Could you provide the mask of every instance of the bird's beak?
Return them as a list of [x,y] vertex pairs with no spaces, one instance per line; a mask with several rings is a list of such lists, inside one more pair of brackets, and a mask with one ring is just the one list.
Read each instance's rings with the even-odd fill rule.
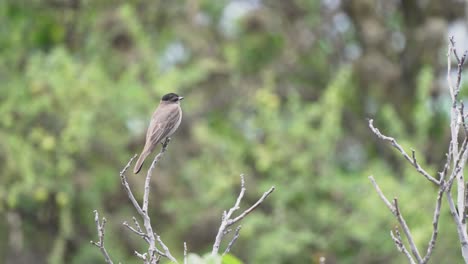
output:
[[178,99],[180,101],[184,99],[184,97],[179,96]]

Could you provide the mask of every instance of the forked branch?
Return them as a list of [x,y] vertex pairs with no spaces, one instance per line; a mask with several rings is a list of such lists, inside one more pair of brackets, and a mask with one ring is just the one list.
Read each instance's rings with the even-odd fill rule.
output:
[[[217,234],[214,242],[212,251],[212,255],[218,254],[220,245],[222,240],[224,236],[227,232],[227,228],[240,221],[241,220],[260,205],[276,188],[273,186],[261,196],[259,200],[254,204],[243,212],[238,216],[233,219],[231,219],[233,213],[239,209],[241,201],[246,191],[245,184],[244,176],[240,174],[241,180],[241,190],[237,199],[233,207],[228,210],[223,212],[222,220]],[[236,232],[233,238],[229,244],[226,250],[228,252],[239,236],[240,226],[236,228]]]

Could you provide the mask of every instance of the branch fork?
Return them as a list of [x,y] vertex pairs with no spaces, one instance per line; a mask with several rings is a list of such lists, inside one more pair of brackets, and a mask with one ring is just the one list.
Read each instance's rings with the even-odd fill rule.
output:
[[[240,204],[246,190],[245,186],[245,182],[244,175],[241,174],[241,189],[236,201],[233,207],[228,210],[223,212],[222,220],[217,234],[214,242],[212,251],[212,255],[216,255],[219,251],[220,245],[224,236],[225,235],[230,232],[229,227],[238,222],[258,207],[276,188],[273,186],[261,196],[257,202],[237,216],[232,219],[231,218],[234,212],[240,208]],[[229,252],[231,248],[238,238],[241,227],[240,224],[236,229],[234,236],[228,245],[224,253],[225,254]]]
[[[468,157],[468,126],[465,121],[464,104],[457,101],[461,85],[461,76],[463,68],[468,52],[465,52],[461,58],[457,53],[453,36],[449,40],[447,59],[447,80],[452,101],[450,129],[451,129],[451,139],[445,165],[439,175],[439,179],[436,179],[424,170],[419,164],[416,158],[415,151],[411,149],[411,158],[394,138],[383,135],[378,129],[374,127],[372,118],[369,121],[369,127],[374,134],[380,139],[388,142],[401,153],[402,156],[422,175],[429,181],[437,186],[438,189],[432,223],[433,227],[432,235],[428,244],[426,253],[424,257],[419,253],[409,228],[399,208],[398,198],[394,198],[392,203],[387,199],[376,182],[373,176],[368,176],[377,193],[398,221],[410,248],[410,252],[406,247],[398,228],[397,226],[390,234],[398,250],[404,254],[410,263],[424,264],[428,262],[435,246],[438,234],[438,227],[440,212],[442,203],[442,199],[444,192],[457,229],[461,247],[462,255],[466,263],[468,263],[468,240],[466,220],[466,215],[468,211],[468,183],[465,183],[463,173]],[[457,62],[457,76],[455,85],[453,85],[451,75],[451,59],[452,53]],[[457,207],[455,204],[451,190],[454,182],[457,182]],[[460,148],[458,138],[460,126],[464,129],[464,139]]]

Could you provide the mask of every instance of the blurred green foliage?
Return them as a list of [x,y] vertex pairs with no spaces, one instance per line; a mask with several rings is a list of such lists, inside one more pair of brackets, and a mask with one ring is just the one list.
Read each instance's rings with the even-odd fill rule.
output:
[[[209,254],[223,211],[233,206],[239,190],[239,174],[246,174],[247,193],[241,209],[250,205],[273,184],[277,189],[260,208],[243,220],[240,239],[221,263],[316,263],[324,255],[329,263],[403,263],[405,259],[395,248],[388,232],[397,223],[375,193],[366,176],[373,174],[388,197],[397,196],[420,250],[424,251],[430,236],[436,190],[410,167],[396,152],[374,138],[367,128],[366,117],[375,116],[377,126],[386,134],[396,137],[405,149],[416,148],[421,163],[434,175],[446,152],[448,128],[446,94],[438,92],[436,81],[439,67],[426,56],[424,60],[406,50],[375,50],[365,36],[362,24],[359,5],[367,1],[350,1],[337,5],[345,17],[337,18],[326,9],[325,1],[189,1],[90,1],[70,0],[0,1],[0,103],[0,213],[6,221],[0,221],[0,259],[2,263],[102,263],[103,259],[99,251],[88,243],[97,236],[92,213],[95,208],[107,218],[106,247],[116,261],[135,262],[132,250],[144,247],[143,241],[125,230],[121,223],[136,215],[120,185],[119,173],[133,153],[141,151],[148,118],[163,94],[174,91],[185,97],[183,122],[156,172],[150,206],[155,227],[175,255],[181,258],[183,241],[188,241],[190,263],[219,263],[220,259]],[[439,240],[431,263],[460,263],[457,236],[446,207],[442,211]],[[410,32],[418,28],[405,20],[406,11],[391,9],[382,23],[386,30],[406,35],[408,43],[413,43]],[[129,175],[132,186],[140,196],[144,177]],[[413,65],[408,75],[399,59],[403,53]],[[394,64],[406,74],[392,72]],[[338,25],[334,19],[346,19]]]

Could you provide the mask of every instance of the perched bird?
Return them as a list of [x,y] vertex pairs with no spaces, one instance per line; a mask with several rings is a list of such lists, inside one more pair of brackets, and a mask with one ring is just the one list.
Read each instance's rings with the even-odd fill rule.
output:
[[174,93],[170,93],[163,96],[158,107],[153,114],[147,131],[145,145],[134,167],[134,173],[137,174],[141,169],[146,158],[155,148],[159,143],[163,142],[175,132],[181,123],[182,115],[182,111],[180,105],[180,101],[184,98]]

